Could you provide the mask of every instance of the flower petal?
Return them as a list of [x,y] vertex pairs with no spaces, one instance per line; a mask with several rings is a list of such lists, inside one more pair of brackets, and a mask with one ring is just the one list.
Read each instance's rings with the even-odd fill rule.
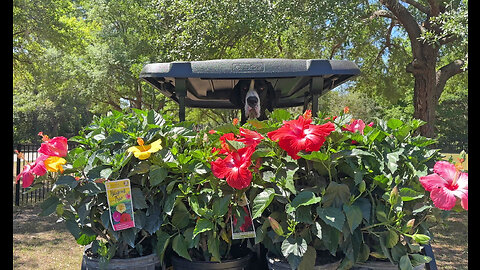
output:
[[434,173],[438,174],[439,175],[447,181],[449,182],[447,183],[452,183],[457,171],[454,164],[452,164],[446,161],[438,161],[434,166]]
[[453,191],[449,190],[448,188],[442,187],[438,187],[431,190],[430,196],[435,206],[440,209],[445,210],[450,210],[454,207],[456,202],[456,198]]
[[441,187],[445,187],[448,183],[448,182],[437,174],[434,174],[436,173],[421,177],[420,176],[419,180],[422,185],[427,191],[431,191],[436,188]]

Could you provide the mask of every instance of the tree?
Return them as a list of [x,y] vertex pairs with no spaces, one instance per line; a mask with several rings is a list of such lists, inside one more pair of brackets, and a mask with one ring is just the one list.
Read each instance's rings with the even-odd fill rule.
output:
[[[420,133],[425,136],[434,137],[435,114],[439,99],[448,80],[455,75],[465,71],[467,59],[466,46],[469,37],[465,36],[468,12],[467,10],[468,0],[448,2],[437,0],[419,1],[411,0],[405,0],[401,3],[397,0],[380,0],[380,2],[387,10],[380,9],[373,13],[373,17],[384,17],[389,19],[393,25],[398,23],[404,28],[408,35],[410,41],[412,57],[411,61],[406,67],[406,71],[414,76],[414,117],[425,121],[428,123],[420,128]],[[450,50],[442,51],[447,46],[452,46],[453,42],[461,46],[456,55],[452,55]],[[460,29],[451,28],[452,20],[460,24]],[[446,57],[463,57],[459,59],[454,58],[445,64]],[[387,48],[391,44],[385,44]],[[392,34],[391,30],[388,34]]]

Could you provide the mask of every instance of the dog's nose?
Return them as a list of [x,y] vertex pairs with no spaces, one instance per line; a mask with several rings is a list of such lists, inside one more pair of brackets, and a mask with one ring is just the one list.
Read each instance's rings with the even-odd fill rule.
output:
[[254,96],[251,96],[247,98],[247,104],[252,107],[256,105],[258,102],[258,98]]

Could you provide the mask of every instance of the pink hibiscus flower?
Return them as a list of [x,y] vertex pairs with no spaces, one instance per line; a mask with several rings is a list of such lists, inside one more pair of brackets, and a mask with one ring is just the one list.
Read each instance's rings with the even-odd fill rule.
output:
[[420,182],[425,189],[430,192],[430,196],[435,206],[440,209],[445,210],[450,210],[455,206],[457,198],[461,199],[461,206],[466,210],[468,210],[468,173],[463,173],[456,169],[454,164],[444,161],[438,161],[434,166],[434,173],[426,176],[420,177]]
[[67,156],[68,150],[67,138],[63,137],[59,136],[61,137],[55,137],[46,141],[43,142],[38,150],[39,153],[49,156],[54,156],[63,157]]
[[25,165],[22,171],[16,178],[17,183],[21,178],[22,180],[22,187],[25,188],[29,187],[33,182],[36,174],[36,176],[40,176],[44,175],[47,171],[47,170],[44,163],[44,161],[49,157],[45,155],[40,155],[36,160],[34,163],[28,164]]

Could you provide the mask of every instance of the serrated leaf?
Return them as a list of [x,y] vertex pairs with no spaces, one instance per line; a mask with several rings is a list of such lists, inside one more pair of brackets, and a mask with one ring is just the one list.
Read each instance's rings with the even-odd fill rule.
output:
[[210,220],[202,218],[201,218],[197,220],[196,225],[193,232],[193,237],[203,232],[208,231],[213,229],[214,225]]
[[305,206],[313,204],[315,204],[321,201],[321,197],[316,197],[316,196],[313,192],[309,191],[302,191],[295,197],[289,205],[291,207],[287,207],[286,210],[287,213],[290,213],[294,211],[300,206]]
[[148,207],[147,203],[146,203],[144,194],[143,193],[140,188],[133,188],[131,191],[132,195],[132,199],[133,205],[135,209],[143,209]]
[[399,240],[399,237],[397,233],[393,230],[389,230],[385,235],[385,246],[388,248],[392,248],[396,245]]

